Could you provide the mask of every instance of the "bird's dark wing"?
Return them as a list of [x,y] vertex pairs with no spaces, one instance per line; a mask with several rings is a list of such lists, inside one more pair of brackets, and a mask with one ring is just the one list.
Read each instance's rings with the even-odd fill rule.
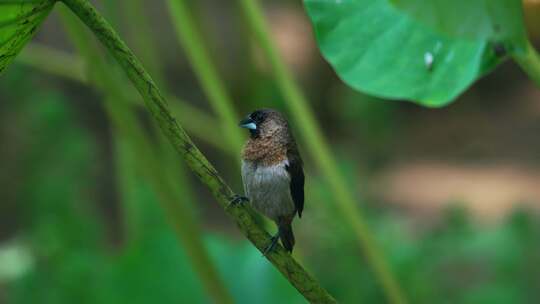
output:
[[290,184],[290,189],[291,195],[297,211],[300,218],[304,207],[304,185],[305,179],[303,171],[303,165],[302,160],[296,148],[297,147],[291,147],[287,153],[288,159],[288,165],[285,167],[291,179]]

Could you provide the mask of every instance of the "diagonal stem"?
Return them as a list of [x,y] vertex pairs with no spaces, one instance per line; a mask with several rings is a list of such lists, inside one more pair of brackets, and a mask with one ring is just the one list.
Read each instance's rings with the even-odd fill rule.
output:
[[[48,73],[55,76],[61,77],[88,85],[87,72],[90,67],[84,64],[82,60],[79,56],[70,54],[64,51],[54,49],[39,43],[28,43],[14,61]],[[213,130],[211,123],[215,118],[187,102],[168,94],[167,99],[171,101],[171,110],[175,116],[179,117],[184,123],[189,132],[199,139],[210,145],[221,150],[229,155],[233,155],[233,148],[227,143],[223,142],[222,137]],[[121,85],[121,91],[124,99],[136,106],[144,106],[140,101],[140,95],[132,90],[129,84],[124,81]]]
[[[214,302],[227,304],[233,302],[232,298],[223,283],[202,242],[202,235],[200,226],[192,215],[192,207],[180,187],[172,185],[168,174],[172,163],[164,164],[161,157],[157,157],[156,152],[158,144],[151,145],[135,114],[130,103],[125,100],[121,90],[121,75],[110,71],[106,62],[102,57],[96,45],[89,42],[93,40],[76,17],[65,10],[61,10],[61,15],[73,43],[89,64],[89,77],[95,87],[104,93],[105,97],[104,107],[112,122],[116,136],[120,134],[137,157],[137,169],[156,193],[161,207],[176,236],[183,244],[191,263]],[[133,224],[128,227],[128,232],[134,233],[127,236],[132,240],[136,239],[141,228],[138,222],[140,213],[133,204],[125,204],[127,213],[126,224]],[[178,182],[177,175],[174,180]]]
[[303,136],[310,152],[322,171],[333,191],[337,206],[345,221],[349,224],[356,235],[360,243],[367,260],[380,283],[390,303],[406,303],[405,297],[397,281],[391,271],[374,239],[370,230],[356,203],[352,193],[347,187],[347,182],[337,168],[336,162],[332,156],[329,148],[316,121],[315,116],[307,101],[278,52],[270,37],[268,26],[265,21],[265,17],[259,5],[257,0],[240,0],[240,4],[248,24],[269,61],[278,85],[284,95],[286,104],[298,123],[299,130]]
[[[184,159],[191,169],[197,176],[210,190],[219,204],[235,221],[239,228],[250,241],[262,252],[270,241],[270,236],[254,220],[245,207],[233,207],[228,204],[234,194],[207,159],[198,149],[173,117],[163,96],[139,61],[111,27],[108,23],[87,0],[62,0],[66,5],[87,25],[118,62],[144,99],[146,106],[174,148]],[[266,257],[302,295],[309,301],[315,303],[336,303],[335,299],[280,246]]]
[[181,43],[196,75],[215,112],[220,117],[221,123],[227,140],[231,143],[238,152],[242,144],[243,137],[240,130],[237,126],[238,120],[234,111],[233,103],[227,92],[224,84],[218,75],[217,70],[211,60],[207,49],[202,40],[202,35],[199,33],[192,16],[188,9],[185,0],[167,0],[168,10],[170,14],[178,39]]
[[513,58],[529,77],[533,81],[537,87],[540,87],[540,57],[538,53],[532,44],[528,40],[525,50],[520,50],[512,54]]

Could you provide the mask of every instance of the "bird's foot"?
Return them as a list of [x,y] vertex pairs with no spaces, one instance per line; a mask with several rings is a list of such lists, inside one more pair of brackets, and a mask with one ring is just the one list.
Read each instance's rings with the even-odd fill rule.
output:
[[267,246],[263,252],[263,256],[266,256],[269,252],[273,250],[278,242],[279,238],[279,231],[277,234],[271,237],[271,243]]
[[237,193],[230,198],[229,205],[235,206],[239,204],[241,204],[241,205],[247,202],[249,202],[249,200],[247,197],[238,195]]

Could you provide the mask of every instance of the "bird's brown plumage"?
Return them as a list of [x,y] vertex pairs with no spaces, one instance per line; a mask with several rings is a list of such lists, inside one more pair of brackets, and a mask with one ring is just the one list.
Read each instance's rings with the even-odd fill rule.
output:
[[287,152],[291,142],[295,143],[288,129],[288,124],[284,117],[277,111],[267,110],[268,111],[264,120],[261,124],[256,127],[259,129],[259,135],[250,137],[244,147],[243,154],[243,159],[249,161],[258,162],[259,164],[267,166],[276,164],[283,161],[287,158]]

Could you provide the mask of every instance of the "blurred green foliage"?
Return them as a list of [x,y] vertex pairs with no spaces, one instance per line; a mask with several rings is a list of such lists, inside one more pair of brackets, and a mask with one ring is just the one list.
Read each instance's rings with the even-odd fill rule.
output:
[[[106,232],[111,229],[93,202],[98,173],[105,169],[98,159],[98,142],[78,121],[72,102],[60,91],[36,84],[25,69],[15,68],[2,81],[0,89],[11,94],[5,101],[16,118],[12,122],[24,140],[19,141],[21,152],[16,158],[22,178],[17,189],[22,227],[17,236],[26,244],[33,261],[31,268],[18,277],[3,283],[9,293],[9,303],[175,303],[180,302],[203,303],[209,302],[184,252],[166,223],[151,188],[139,177],[133,178],[130,198],[145,211],[145,222],[139,238],[127,246],[110,239]],[[477,226],[462,209],[451,209],[435,230],[416,233],[402,217],[374,210],[368,212],[370,222],[392,266],[409,297],[415,303],[532,303],[539,299],[540,269],[534,267],[540,260],[540,222],[527,211],[518,210],[504,222],[494,227]],[[362,259],[350,231],[331,219],[336,217],[331,206],[320,208],[330,196],[323,183],[315,179],[308,189],[311,194],[310,208],[300,223],[311,227],[310,239],[303,240],[301,254],[325,287],[344,303],[382,303],[384,298]],[[287,303],[304,303],[303,299],[247,241],[232,240],[227,235],[206,232],[205,244],[237,303],[275,303],[287,299]],[[329,223],[329,226],[313,225],[309,221]],[[348,178],[354,181],[354,174],[347,174]]]
[[[176,302],[205,303],[207,299],[183,251],[165,222],[152,191],[141,179],[136,179],[131,199],[139,201],[147,212],[147,222],[139,241],[125,248],[107,242],[105,233],[109,228],[101,218],[91,199],[101,165],[97,164],[97,141],[78,122],[73,108],[62,93],[40,87],[39,93],[27,94],[36,83],[15,80],[21,73],[7,74],[2,83],[4,92],[13,91],[14,95],[7,98],[17,128],[27,139],[17,160],[23,173],[19,200],[24,223],[20,236],[27,244],[35,263],[29,271],[7,285],[12,303],[123,303]],[[532,266],[540,262],[540,223],[525,211],[517,211],[498,227],[479,227],[461,210],[452,208],[437,229],[417,235],[400,219],[388,214],[370,213],[371,222],[402,284],[414,303],[532,303],[539,298],[540,268]],[[313,233],[305,263],[311,265],[324,285],[344,303],[370,302],[381,303],[384,299],[358,252],[352,234],[335,223]],[[303,299],[247,241],[234,241],[223,235],[208,234],[205,243],[235,299],[240,303],[272,303],[285,299],[290,303],[302,303]],[[331,223],[332,214],[320,214],[320,208],[311,207],[309,216]],[[13,85],[18,90],[4,90]],[[325,198],[323,186],[320,200]],[[312,204],[322,203],[315,199]]]
[[[81,104],[102,98],[86,88],[75,86],[75,94],[63,86],[43,82],[50,75],[35,75],[34,71],[15,66],[0,80],[0,162],[3,168],[0,172],[0,194],[13,198],[1,219],[15,218],[10,225],[12,241],[0,246],[0,299],[12,303],[206,303],[211,302],[185,250],[168,224],[152,187],[137,169],[137,152],[127,147],[118,163],[104,155],[123,145],[118,137],[104,138],[91,132],[84,122],[89,114]],[[536,214],[525,210],[517,210],[501,223],[489,226],[477,224],[463,208],[448,209],[432,230],[415,229],[414,224],[391,210],[381,208],[367,198],[355,196],[364,209],[370,225],[403,289],[411,303],[535,303],[540,300],[540,269],[534,266],[540,262],[540,222]],[[304,217],[296,223],[300,233],[296,256],[341,303],[384,303],[386,299],[360,250],[354,235],[340,219],[329,184],[308,165],[308,203]],[[352,190],[362,183],[354,165],[359,162],[371,168],[383,162],[391,152],[390,144],[395,137],[395,130],[401,127],[396,104],[346,91],[333,100],[336,107],[333,119],[342,123],[333,130],[340,144],[333,147],[339,161],[339,168]],[[251,244],[226,232],[216,232],[223,226],[212,219],[205,218],[204,245],[226,286],[238,303],[302,303],[306,302]],[[245,91],[247,107],[275,105],[282,108],[276,88],[264,81],[255,82]],[[190,203],[197,207],[192,217],[207,217],[207,196],[198,194]],[[133,239],[129,234],[129,211],[137,210],[137,235]],[[348,137],[361,138],[363,148],[347,141]],[[236,175],[224,172],[229,179],[238,179]],[[221,167],[228,168],[230,162],[222,160]],[[187,191],[197,192],[197,185]],[[109,191],[106,198],[98,197]]]
[[[23,205],[22,220],[25,224],[21,237],[30,245],[31,255],[35,259],[33,268],[15,281],[9,283],[11,303],[147,303],[157,301],[167,303],[187,302],[192,303],[203,303],[208,301],[183,249],[166,223],[155,195],[139,176],[132,181],[129,198],[144,211],[141,235],[126,248],[111,247],[104,232],[107,228],[101,217],[97,214],[91,199],[95,189],[88,189],[96,180],[96,169],[105,170],[96,160],[97,142],[77,121],[68,100],[53,91],[41,92],[28,96],[9,96],[20,118],[16,123],[20,133],[32,135],[25,150],[29,154],[19,156],[25,178],[21,181],[20,200]],[[205,242],[224,278],[232,278],[226,281],[238,303],[274,303],[284,298],[290,299],[291,303],[302,303],[302,298],[271,265],[263,260],[259,252],[246,242],[233,241],[223,237],[209,235]],[[8,78],[1,83],[11,87],[13,92],[25,92],[36,83],[12,81]]]

